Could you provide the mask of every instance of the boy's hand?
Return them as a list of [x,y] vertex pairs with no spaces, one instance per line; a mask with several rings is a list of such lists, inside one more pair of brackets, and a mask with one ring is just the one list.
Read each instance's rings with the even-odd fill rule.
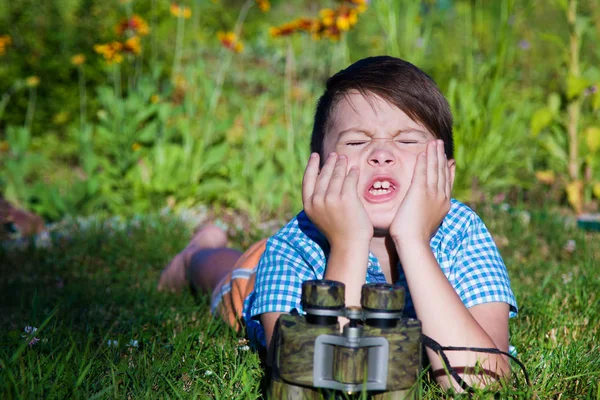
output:
[[390,234],[395,243],[423,243],[428,244],[432,236],[450,209],[452,178],[447,159],[444,150],[443,142],[439,140],[429,141],[425,152],[420,154],[417,158],[410,187],[390,226]]
[[308,161],[302,184],[302,198],[305,212],[310,219],[325,236],[332,246],[369,243],[373,236],[373,226],[358,196],[357,189],[359,174],[358,168],[353,167],[347,173],[347,157],[339,156],[335,153],[330,154],[319,173],[319,154],[313,153]]

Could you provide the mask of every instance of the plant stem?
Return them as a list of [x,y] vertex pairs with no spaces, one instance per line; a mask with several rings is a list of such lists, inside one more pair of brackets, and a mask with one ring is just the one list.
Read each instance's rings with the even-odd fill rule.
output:
[[[581,108],[581,95],[569,102],[568,109],[568,127],[567,125],[569,144],[569,161],[568,166],[570,178],[574,181],[579,179],[578,154],[578,127]],[[569,73],[572,77],[576,78],[580,76],[579,60],[580,46],[581,40],[579,31],[576,29],[577,13],[577,0],[570,0],[567,17],[570,30],[569,57]]]
[[[225,74],[229,68],[231,62],[232,56],[231,52],[228,50],[223,48],[220,53],[225,55],[223,58],[215,80],[215,87],[210,100],[207,115],[212,116],[219,101],[225,76]],[[248,12],[250,8],[254,5],[255,0],[247,0],[244,4],[237,19],[234,29],[235,38],[240,38],[240,33]],[[209,124],[204,134],[205,141],[212,133],[214,118],[210,118]]]
[[30,93],[29,100],[26,113],[25,123],[25,127],[30,133],[31,131],[31,127],[35,110],[37,91],[35,87],[30,87]]
[[86,88],[84,72],[82,67],[78,66],[79,85],[80,99],[80,129],[83,130],[86,124],[86,111],[87,107],[86,96]]

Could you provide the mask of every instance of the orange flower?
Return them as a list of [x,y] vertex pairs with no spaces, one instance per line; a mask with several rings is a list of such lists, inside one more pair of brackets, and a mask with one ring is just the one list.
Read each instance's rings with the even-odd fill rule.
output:
[[189,7],[185,6],[181,6],[175,3],[171,3],[170,9],[170,13],[174,16],[178,17],[182,17],[188,20],[191,16],[191,10]]
[[120,22],[115,28],[118,35],[122,35],[126,32],[129,31],[134,34],[141,36],[146,36],[149,32],[149,27],[147,23],[143,18],[136,14],[134,14],[130,19],[126,19]]
[[243,45],[238,39],[234,32],[218,32],[217,36],[219,40],[224,47],[229,49],[237,53],[243,52]]
[[270,1],[268,0],[255,0],[259,8],[262,12],[268,12],[270,9]]
[[0,141],[0,152],[8,152],[9,148],[10,150],[10,146],[8,142],[9,141]]
[[77,54],[71,57],[71,64],[77,66],[79,66],[85,63],[86,59],[85,55],[81,54]]
[[116,41],[104,44],[100,44],[94,45],[94,50],[96,53],[101,54],[109,65],[113,63],[121,63],[123,59],[121,52],[123,48],[123,44]]
[[141,50],[140,37],[138,36],[132,36],[132,37],[126,40],[123,44],[123,51],[137,55],[141,54]]
[[0,56],[4,55],[6,51],[6,47],[10,46],[12,43],[12,38],[8,35],[0,35]]

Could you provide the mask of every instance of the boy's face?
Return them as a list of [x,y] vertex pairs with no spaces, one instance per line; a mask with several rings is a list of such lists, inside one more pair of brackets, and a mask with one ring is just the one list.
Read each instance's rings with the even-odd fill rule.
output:
[[[414,121],[400,109],[375,95],[366,98],[358,92],[352,92],[336,105],[332,117],[331,129],[327,131],[323,145],[323,162],[329,153],[335,152],[348,158],[348,170],[353,166],[358,166],[360,173],[358,188],[358,195],[372,222],[376,235],[386,235],[396,213],[410,186],[414,168],[418,154],[425,151],[427,143],[437,138],[421,124]],[[449,160],[452,180],[454,176],[454,160]]]

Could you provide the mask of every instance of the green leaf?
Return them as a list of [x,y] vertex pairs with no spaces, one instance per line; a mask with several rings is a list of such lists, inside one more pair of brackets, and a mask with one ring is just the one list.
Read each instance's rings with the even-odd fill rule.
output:
[[[600,109],[600,89],[597,89],[592,98],[592,106],[594,111]],[[596,86],[600,86],[600,83],[597,83]]]
[[553,113],[549,107],[543,107],[545,108],[538,109],[533,115],[530,122],[530,128],[533,136],[537,137],[540,132],[551,124],[553,120]]
[[554,92],[548,96],[548,107],[552,112],[555,116],[559,112],[561,104],[561,100],[560,95]]
[[600,148],[600,127],[594,126],[587,128],[584,132],[584,134],[589,151],[593,153],[597,152]]
[[567,98],[572,99],[581,95],[587,87],[589,87],[592,83],[587,79],[580,77],[576,77],[570,74],[567,79]]

